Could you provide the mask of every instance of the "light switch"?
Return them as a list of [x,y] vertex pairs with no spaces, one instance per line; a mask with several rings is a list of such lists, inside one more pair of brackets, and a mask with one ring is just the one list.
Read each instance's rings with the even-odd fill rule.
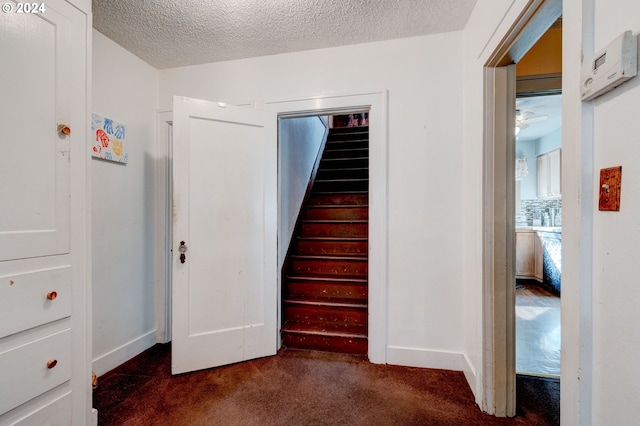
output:
[[620,211],[621,173],[622,166],[607,168],[600,170],[599,208],[600,211]]

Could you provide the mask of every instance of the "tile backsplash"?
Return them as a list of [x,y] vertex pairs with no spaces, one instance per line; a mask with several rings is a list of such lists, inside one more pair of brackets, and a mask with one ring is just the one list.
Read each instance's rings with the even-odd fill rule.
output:
[[528,200],[521,200],[520,202],[521,214],[526,214],[527,225],[532,225],[533,221],[533,213],[534,209],[539,209],[543,211],[548,211],[549,208],[555,208],[560,209],[562,206],[562,199],[530,199]]

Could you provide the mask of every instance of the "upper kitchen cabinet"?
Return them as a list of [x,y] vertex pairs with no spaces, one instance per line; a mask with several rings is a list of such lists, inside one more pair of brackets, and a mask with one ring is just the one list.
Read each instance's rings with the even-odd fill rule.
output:
[[0,425],[91,424],[90,276],[89,241],[88,153],[85,145],[88,140],[91,3],[87,0],[49,0],[42,3],[4,2],[0,16],[0,123],[3,154],[0,158],[0,197],[4,206],[0,211],[0,378]]
[[557,149],[541,155],[537,157],[537,194],[538,198],[561,198],[561,149]]

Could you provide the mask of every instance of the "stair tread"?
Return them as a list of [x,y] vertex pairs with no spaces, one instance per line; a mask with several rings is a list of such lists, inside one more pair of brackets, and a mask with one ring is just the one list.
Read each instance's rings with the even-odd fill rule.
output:
[[349,236],[344,237],[310,236],[298,236],[297,239],[300,240],[310,241],[329,242],[363,242],[368,241],[368,237],[347,237]]
[[332,261],[339,260],[355,260],[362,261],[361,256],[341,255],[337,256],[329,255],[304,255],[292,254],[290,257],[294,259],[301,260],[334,260]]
[[343,205],[339,204],[316,204],[312,205],[307,205],[306,208],[309,209],[359,209],[368,208],[368,204],[347,204]]
[[300,222],[307,224],[365,224],[369,222],[367,219],[304,219]]
[[325,336],[337,337],[354,338],[367,339],[367,335],[366,331],[361,333],[355,332],[350,332],[331,330],[326,329],[326,327],[315,327],[317,328],[322,328],[315,331],[312,327],[294,324],[286,324],[281,328],[281,332],[289,333],[302,334],[318,335]]
[[[320,161],[342,161],[361,160],[368,160],[368,156],[361,156],[359,157],[350,157],[344,158],[340,157],[334,158],[324,158]],[[357,167],[360,168],[362,167]]]
[[318,178],[314,181],[317,182],[360,182],[369,181],[369,179],[367,178]]
[[367,147],[346,147],[338,146],[340,147],[333,146],[325,148],[325,153],[329,152],[334,153],[341,151],[345,152],[356,151],[367,151],[370,149]]
[[368,284],[368,279],[358,278],[350,278],[346,277],[344,278],[334,277],[336,276],[328,277],[310,276],[298,275],[292,274],[294,275],[287,275],[287,280],[301,281],[310,282],[326,282],[343,283],[360,284],[364,285]]
[[349,190],[347,191],[312,191],[312,196],[315,195],[333,195],[337,193],[341,195],[339,196],[344,196],[350,194],[355,196],[360,195],[367,195],[369,191],[357,191]]
[[290,304],[314,306],[320,306],[340,308],[349,308],[366,309],[368,306],[367,301],[362,299],[365,303],[358,303],[358,299],[336,298],[318,298],[296,297],[286,297],[282,299],[284,304]]
[[348,167],[344,168],[338,168],[326,169],[318,170],[318,173],[322,172],[349,171],[363,171],[368,170],[368,167]]
[[320,255],[303,255],[293,254],[289,257],[299,260],[311,260],[334,261],[358,261],[367,260],[367,253],[347,253],[343,252],[338,254],[330,254],[324,253]]

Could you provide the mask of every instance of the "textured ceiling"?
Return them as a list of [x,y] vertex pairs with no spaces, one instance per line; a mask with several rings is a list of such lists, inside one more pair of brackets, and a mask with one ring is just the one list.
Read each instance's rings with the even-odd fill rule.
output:
[[158,69],[353,44],[461,30],[465,25],[477,0],[180,0],[93,0],[94,28]]

